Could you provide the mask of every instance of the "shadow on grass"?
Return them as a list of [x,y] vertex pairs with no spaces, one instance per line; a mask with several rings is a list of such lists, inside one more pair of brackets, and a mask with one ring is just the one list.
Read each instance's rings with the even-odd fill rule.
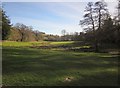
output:
[[[112,70],[110,71],[107,70],[109,69],[113,69],[113,72],[116,71],[118,63],[117,62],[118,58],[109,55],[99,54],[98,55],[93,53],[94,54],[87,55],[90,53],[80,53],[70,52],[62,51],[64,52],[59,51],[45,50],[38,49],[24,48],[12,48],[6,47],[8,48],[3,48],[3,84],[9,85],[10,85],[11,82],[11,85],[16,84],[16,81],[12,81],[10,80],[13,80],[6,77],[5,79],[4,76],[13,76],[20,73],[24,74],[25,73],[32,74],[36,74],[37,79],[37,84],[34,84],[35,83],[33,79],[29,82],[31,83],[28,82],[28,85],[32,85],[30,84],[38,85],[103,85],[108,85],[108,83],[111,85],[117,84],[117,82],[115,81],[117,78],[117,74],[111,74]],[[70,82],[71,83],[63,82],[64,79],[58,78],[63,76],[65,75],[70,75],[79,77],[75,80]],[[95,71],[98,71],[99,73],[92,75],[88,75],[91,74]],[[45,83],[41,84],[38,80],[41,80]],[[40,77],[45,77],[45,79],[40,79]],[[56,79],[55,83],[51,84],[50,83],[54,82],[55,78]],[[7,80],[11,81],[7,84],[6,81]],[[104,73],[100,73],[101,71],[105,71]],[[79,79],[82,75],[83,79]],[[111,73],[106,73],[106,72],[110,72]],[[46,83],[47,81],[49,83],[47,84]],[[25,84],[23,83],[23,85],[27,85]]]

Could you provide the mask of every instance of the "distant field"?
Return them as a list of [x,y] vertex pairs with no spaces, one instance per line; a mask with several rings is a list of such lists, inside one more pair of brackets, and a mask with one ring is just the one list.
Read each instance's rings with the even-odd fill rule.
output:
[[50,45],[48,46],[57,45],[65,45],[67,44],[68,46],[74,43],[73,41],[71,42],[46,42],[42,41],[40,42],[3,42],[3,85],[6,86],[104,86],[108,85],[109,86],[113,86],[118,85],[118,79],[117,81],[118,75],[118,56],[116,55],[105,53],[84,52],[69,51],[63,50],[44,49],[36,48],[31,48],[28,46],[43,46]]
[[[5,41],[7,42],[2,42],[2,46],[16,46],[14,47],[19,46],[17,47],[22,46],[32,46],[36,45],[37,46],[50,45],[66,45],[74,43],[74,41],[70,41],[60,42],[52,42],[48,41],[34,42],[19,42],[9,41]],[[1,45],[1,44],[0,43],[0,45]]]
[[70,44],[74,43],[74,41],[63,41],[61,42],[51,42],[51,44],[56,45],[60,45],[65,44],[63,45]]
[[[66,46],[74,48],[78,49],[76,48],[87,48],[91,47],[87,45],[82,46],[84,45],[81,46],[80,44],[75,44],[80,42],[68,41],[59,41],[55,42],[47,41],[33,42],[20,42],[8,41],[4,41],[6,42],[2,42],[0,45],[1,46],[2,44],[2,47],[34,47],[45,46]],[[57,48],[58,48],[59,47],[57,47]],[[64,48],[65,47],[63,47],[63,48]]]
[[7,46],[16,47],[27,46],[40,45],[47,42],[44,41],[40,42],[19,42],[9,41],[5,41],[7,42],[2,42],[2,46]]

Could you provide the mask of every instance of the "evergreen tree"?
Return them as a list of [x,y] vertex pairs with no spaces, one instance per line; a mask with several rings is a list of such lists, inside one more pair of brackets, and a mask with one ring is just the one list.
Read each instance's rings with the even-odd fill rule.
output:
[[10,26],[10,21],[8,17],[5,12],[5,10],[4,12],[1,8],[2,18],[2,40],[6,40],[7,39],[10,32],[11,24]]

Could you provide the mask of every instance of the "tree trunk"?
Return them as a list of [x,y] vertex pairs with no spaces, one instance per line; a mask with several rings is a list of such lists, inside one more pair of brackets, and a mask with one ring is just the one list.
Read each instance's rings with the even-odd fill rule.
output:
[[94,34],[95,38],[95,44],[94,42],[95,48],[95,52],[98,52],[99,51],[98,46],[98,42],[97,38],[98,40],[97,35],[98,35],[96,30]]
[[95,52],[98,52],[99,51],[98,46],[98,41],[96,41],[95,44]]

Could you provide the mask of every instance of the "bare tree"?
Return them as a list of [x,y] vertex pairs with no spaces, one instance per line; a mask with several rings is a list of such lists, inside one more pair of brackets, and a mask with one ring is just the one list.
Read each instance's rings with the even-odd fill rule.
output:
[[16,23],[15,28],[18,29],[21,37],[20,41],[27,41],[28,39],[26,38],[29,38],[25,36],[29,36],[29,33],[32,29],[32,27],[29,27],[21,23]]
[[93,14],[94,16],[93,12],[94,14],[93,9],[93,3],[91,2],[89,2],[86,7],[84,11],[85,13],[83,17],[85,18],[82,20],[80,20],[80,25],[84,26],[88,25],[88,27],[86,28],[83,29],[85,30],[89,30],[90,29],[95,30],[95,22]]
[[96,13],[96,17],[98,26],[98,29],[101,29],[102,23],[104,19],[104,15],[105,16],[109,15],[107,14],[108,12],[107,5],[103,0],[101,1],[95,2],[95,6],[94,11]]
[[39,41],[39,31],[37,30],[34,31],[36,41]]
[[103,22],[103,20],[108,14],[107,7],[106,9],[107,5],[104,1],[99,1],[94,3],[93,2],[89,2],[86,7],[85,9],[85,13],[84,18],[83,20],[80,20],[80,25],[87,27],[83,29],[89,31],[91,31],[93,35],[94,39],[93,41],[94,43],[96,53],[98,50],[98,46],[99,42],[98,44],[99,40],[97,31],[100,30]]
[[64,28],[61,32],[64,37],[66,34],[66,30]]
[[85,11],[84,18],[83,20],[80,20],[80,25],[85,26],[87,27],[83,29],[87,31],[90,30],[91,30],[94,38],[93,40],[94,44],[96,47],[95,46],[96,52],[98,50],[97,47],[97,41],[95,33],[95,24],[96,26],[95,22],[96,22],[94,10],[94,6],[93,2],[89,2],[86,7],[84,11]]

